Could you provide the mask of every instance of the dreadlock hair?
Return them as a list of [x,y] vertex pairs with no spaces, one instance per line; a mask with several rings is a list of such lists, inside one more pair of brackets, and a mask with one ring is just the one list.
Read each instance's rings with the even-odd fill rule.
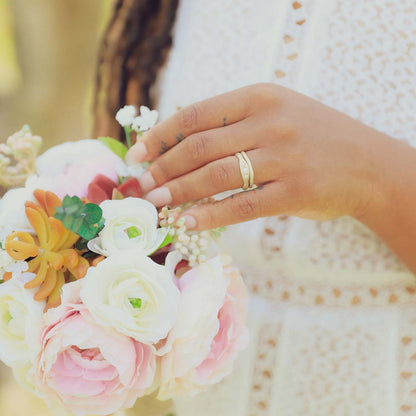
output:
[[128,104],[154,106],[150,90],[156,79],[159,70],[163,65],[172,42],[172,30],[175,20],[179,0],[116,0],[113,13],[102,38],[99,51],[93,107],[94,125],[93,137],[110,136],[124,141],[124,136],[121,128],[115,120],[115,113],[122,107]]

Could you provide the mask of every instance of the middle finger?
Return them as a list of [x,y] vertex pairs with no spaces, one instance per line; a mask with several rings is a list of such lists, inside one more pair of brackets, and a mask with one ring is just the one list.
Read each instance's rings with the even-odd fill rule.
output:
[[253,150],[256,146],[256,142],[253,135],[249,135],[250,125],[249,120],[245,120],[229,126],[209,130],[191,135],[183,141],[155,160],[139,180],[143,191],[145,193],[171,180],[201,167],[209,163],[244,150],[244,151]]

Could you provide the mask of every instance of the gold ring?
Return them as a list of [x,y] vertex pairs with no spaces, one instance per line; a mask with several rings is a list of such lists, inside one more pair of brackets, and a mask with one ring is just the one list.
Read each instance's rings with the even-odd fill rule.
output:
[[250,160],[246,153],[247,152],[242,151],[235,154],[235,155],[239,161],[239,165],[241,174],[243,181],[243,185],[241,189],[246,190],[253,187],[254,183],[254,173],[252,165]]
[[245,160],[249,168],[249,182],[248,187],[251,188],[253,187],[254,183],[254,172],[251,161],[246,153],[247,152],[242,151],[241,153]]

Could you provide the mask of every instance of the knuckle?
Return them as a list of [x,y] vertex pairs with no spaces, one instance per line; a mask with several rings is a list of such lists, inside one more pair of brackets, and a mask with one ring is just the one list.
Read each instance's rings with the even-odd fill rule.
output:
[[200,109],[198,104],[193,104],[185,108],[180,111],[180,124],[182,129],[186,131],[190,131],[194,130],[197,126],[200,118]]
[[196,162],[201,162],[205,159],[209,149],[209,139],[205,136],[200,135],[196,135],[188,140],[188,147],[190,157]]
[[205,224],[209,225],[209,226],[214,228],[217,223],[217,216],[214,209],[206,209],[204,212],[203,219]]
[[169,169],[167,164],[166,164],[161,160],[163,158],[159,158],[161,159],[152,163],[150,167],[150,171],[156,183],[156,185],[159,185],[164,183],[168,180],[170,179]]
[[157,125],[151,129],[147,132],[146,133],[145,143],[148,150],[152,155],[153,156],[157,156],[162,139],[159,131],[160,129],[159,125]]
[[285,118],[281,118],[280,120],[276,122],[271,126],[272,128],[272,133],[274,137],[276,137],[280,138],[284,140],[289,140],[295,138],[297,134],[297,132],[296,128],[291,121]]
[[260,204],[259,200],[255,192],[251,191],[242,194],[240,198],[237,199],[237,204],[236,209],[238,214],[242,217],[252,218],[256,218],[261,215]]
[[229,186],[231,182],[231,171],[221,164],[214,164],[210,169],[210,178],[215,187],[223,189],[229,189]]
[[286,204],[288,209],[296,209],[301,206],[304,205],[305,201],[310,200],[309,195],[312,193],[305,181],[299,178],[291,176],[292,177],[283,177],[278,180],[281,194]]
[[172,196],[172,203],[175,204],[179,204],[187,201],[187,193],[186,191],[187,187],[185,186],[181,186],[177,181],[173,181],[168,184],[168,186]]
[[254,94],[259,98],[268,102],[270,101],[275,102],[279,102],[279,98],[281,87],[278,86],[272,83],[259,83],[254,86]]

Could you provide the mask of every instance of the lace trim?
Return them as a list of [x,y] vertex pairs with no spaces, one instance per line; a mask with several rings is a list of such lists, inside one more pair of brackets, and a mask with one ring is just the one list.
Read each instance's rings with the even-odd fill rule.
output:
[[399,363],[397,376],[398,382],[399,399],[398,404],[399,410],[398,414],[408,416],[414,414],[416,411],[416,310],[408,308],[402,316],[399,337],[398,363]]
[[270,415],[270,402],[272,395],[272,381],[275,377],[274,370],[277,361],[278,349],[278,344],[282,326],[281,322],[267,322],[260,326],[259,337],[257,342],[256,357],[256,365],[253,372],[252,379],[251,393],[249,397],[248,415],[255,416]]
[[309,18],[313,12],[316,0],[297,0],[289,2],[289,7],[287,12],[285,26],[280,41],[280,49],[277,57],[276,57],[274,74],[276,82],[282,85],[293,88],[296,83],[302,60],[303,51],[305,44],[305,40],[308,36],[309,23]]

